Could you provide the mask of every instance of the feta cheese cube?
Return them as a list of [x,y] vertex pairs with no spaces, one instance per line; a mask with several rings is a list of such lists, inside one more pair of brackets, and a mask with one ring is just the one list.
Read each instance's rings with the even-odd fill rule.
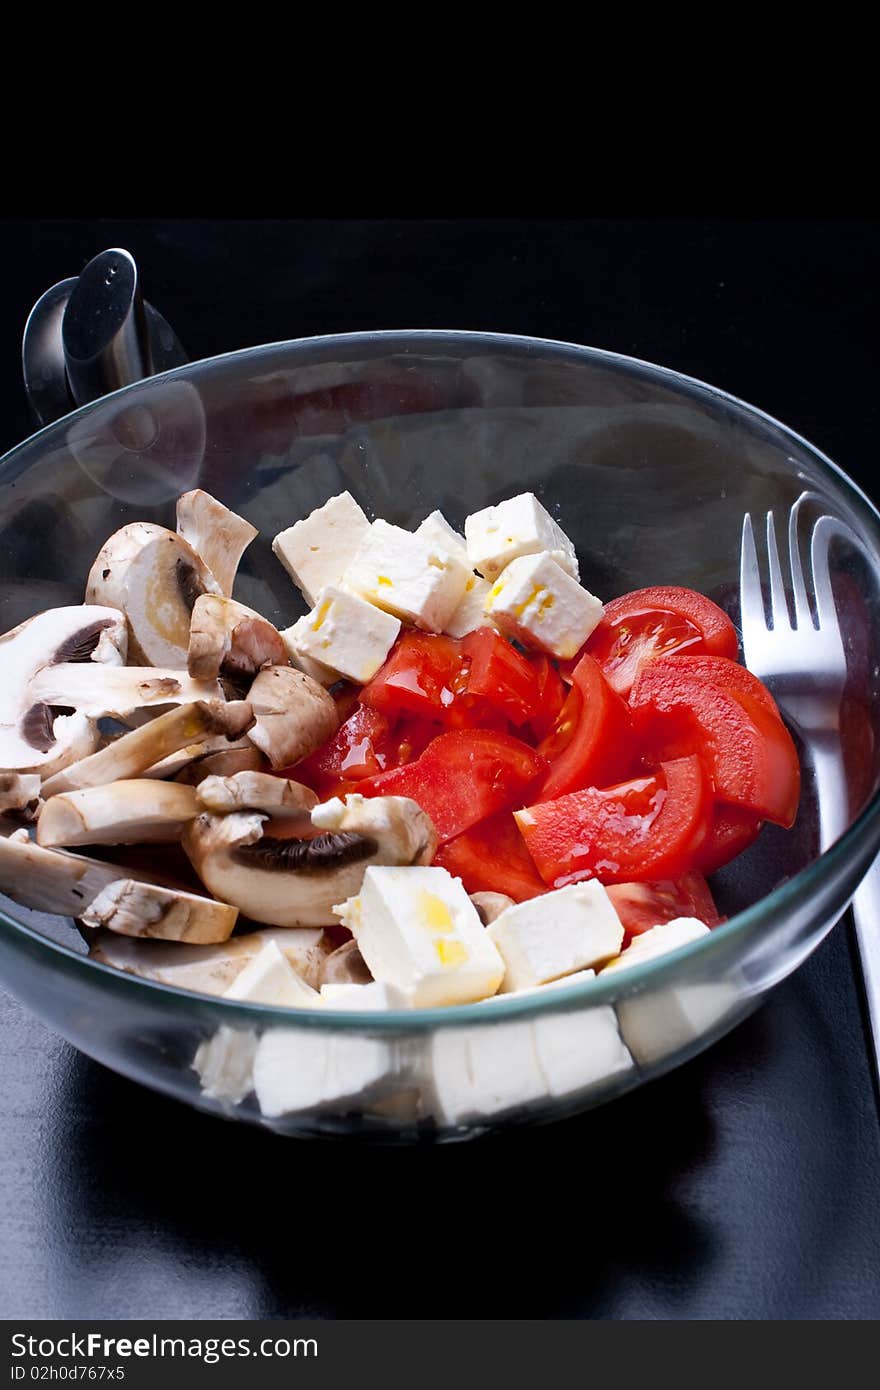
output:
[[342,584],[363,598],[404,621],[434,632],[443,631],[464,594],[469,574],[467,567],[447,551],[421,537],[378,519],[373,523],[343,575]]
[[450,554],[461,562],[466,568],[471,569],[465,538],[455,530],[439,510],[435,510],[426,517],[415,530],[414,534],[422,538],[430,544]]
[[275,940],[269,941],[258,954],[251,959],[224,994],[224,998],[236,1000],[294,1008],[313,1008],[320,1004],[320,996],[293,968]]
[[573,1009],[563,1012],[546,1014],[534,1020],[532,1026],[535,1047],[540,1068],[545,1078],[549,1094],[555,1097],[567,1096],[632,1068],[633,1060],[621,1037],[613,1007],[604,1006],[590,1009]]
[[272,549],[292,579],[300,587],[309,605],[314,604],[321,589],[338,583],[344,571],[371,527],[366,515],[348,491],[328,499],[324,505],[274,537]]
[[223,1024],[212,1037],[203,1041],[197,1050],[192,1065],[199,1077],[202,1091],[206,1097],[237,1105],[253,1088],[252,1069],[257,1046],[257,1034],[250,1030],[237,1030]]
[[497,627],[496,621],[485,609],[491,590],[490,582],[472,573],[466,584],[464,595],[448,621],[445,631],[451,636],[459,638],[481,627]]
[[400,620],[354,594],[334,586],[327,586],[320,591],[317,601],[311,612],[301,618],[286,631],[285,641],[297,660],[304,657],[332,670],[336,675],[363,684],[372,679],[384,661],[400,630]]
[[611,959],[605,966],[604,970],[619,970],[636,965],[671,951],[709,934],[709,928],[696,918],[677,918],[657,925],[645,932],[634,936],[627,950]]
[[291,627],[281,630],[279,634],[284,642],[291,665],[325,687],[329,687],[335,684],[339,679],[337,672],[320,662],[293,648],[295,623]]
[[518,557],[546,551],[576,581],[580,575],[574,545],[538,500],[533,493],[523,493],[469,516],[464,524],[470,566],[491,581],[512,561]]
[[[535,986],[529,987],[515,991],[517,998],[527,995],[543,995],[560,987],[571,986],[583,981],[595,979],[597,973],[590,968],[576,971]],[[480,1001],[481,1004],[494,1004],[499,1002],[508,1003],[510,999],[510,992],[500,992],[495,995]]]
[[604,887],[595,880],[571,885],[508,908],[487,927],[487,933],[505,960],[505,972],[501,990],[508,992],[536,986],[604,962],[618,953],[623,939],[623,927]]
[[395,987],[409,996],[414,1007],[434,1007],[469,1002],[495,993],[504,974],[504,964],[461,883],[442,868],[413,866],[391,867],[369,865],[359,894],[333,910],[353,933],[361,953],[375,980]]
[[547,1086],[535,1049],[531,1025],[528,1021],[512,1020],[489,1026],[453,1027],[438,1029],[426,1039],[421,1066],[423,1075],[422,1108],[440,1124],[455,1125],[487,1117],[547,1098]]
[[511,562],[491,587],[486,602],[486,613],[504,633],[540,650],[562,659],[573,657],[599,622],[604,611],[602,603],[561,568],[549,552],[521,556]]
[[321,1003],[330,1008],[355,1011],[361,1010],[376,1011],[400,1009],[410,1007],[410,997],[390,985],[375,980],[366,984],[342,983],[330,983],[322,986],[320,992]]
[[278,1028],[265,1032],[259,1041],[253,1063],[253,1085],[262,1114],[268,1118],[330,1106],[350,1106],[364,1102],[385,1085],[393,1083],[397,1075],[396,1054],[391,1044],[357,1033],[330,1033],[319,1030]]

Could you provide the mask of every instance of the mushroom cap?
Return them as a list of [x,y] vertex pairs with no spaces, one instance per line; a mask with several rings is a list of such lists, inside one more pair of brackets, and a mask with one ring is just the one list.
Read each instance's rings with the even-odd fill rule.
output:
[[218,898],[233,903],[254,920],[280,926],[310,926],[334,924],[333,905],[358,892],[369,864],[402,865],[427,862],[423,856],[433,857],[436,840],[431,822],[414,802],[406,798],[349,798],[351,808],[339,802],[337,812],[328,813],[338,824],[328,828],[319,817],[332,803],[314,808],[311,815],[313,829],[308,837],[276,836],[269,818],[262,812],[235,812],[220,817],[205,812],[188,823],[181,842],[203,884]]
[[491,891],[479,891],[469,895],[484,925],[488,926],[508,908],[515,905],[514,900],[503,893]]
[[362,956],[355,940],[346,942],[328,955],[322,964],[319,980],[320,988],[327,984],[351,984],[360,985],[370,983],[373,977]]
[[244,550],[259,533],[256,527],[226,507],[210,494],[201,489],[194,489],[179,496],[177,504],[177,531],[200,556],[215,578],[223,595],[231,596],[236,573]]
[[233,683],[242,682],[249,685],[260,669],[267,666],[288,664],[287,648],[276,628],[259,614],[229,598],[204,593],[195,602],[192,612],[187,662],[190,676],[204,679],[224,679]]
[[45,667],[34,676],[29,690],[36,700],[49,705],[73,704],[78,713],[97,718],[108,716],[123,720],[150,707],[206,701],[223,702],[224,696],[218,682],[193,680],[185,670],[134,666],[97,666],[61,664]]
[[14,810],[22,813],[33,812],[38,808],[41,796],[41,780],[39,774],[22,774],[4,772],[0,774],[0,815]]
[[317,987],[322,962],[329,952],[328,939],[320,928],[268,928],[232,937],[218,945],[164,944],[160,941],[128,938],[101,930],[92,939],[89,952],[90,957],[112,967],[169,985],[214,995],[223,994],[243,968],[272,940],[276,943],[297,973],[311,985]]
[[183,828],[198,812],[195,790],[187,786],[150,779],[125,779],[110,784],[57,794],[44,803],[37,824],[37,843],[45,847],[177,841]]
[[46,610],[0,637],[0,659],[4,676],[0,686],[0,770],[47,775],[94,750],[100,738],[96,727],[57,673],[73,671],[88,681],[99,681],[105,672],[123,670],[127,640],[124,619],[118,611],[109,607],[79,605]]
[[135,522],[120,529],[102,547],[90,571],[86,587],[87,602],[107,604],[122,611],[128,621],[130,659],[159,667],[186,667],[191,612],[197,598],[204,593],[220,593],[220,586],[205,563],[181,535],[152,523]]
[[209,775],[198,784],[196,795],[200,809],[218,815],[247,810],[263,811],[274,817],[302,817],[310,824],[310,812],[317,804],[317,795],[309,788],[292,780],[257,771],[241,771],[227,777]]
[[337,729],[340,720],[335,702],[323,687],[306,674],[291,667],[274,665],[260,671],[249,690],[248,699],[254,713],[255,725],[249,732],[250,739],[268,758],[273,768],[289,767],[319,748]]

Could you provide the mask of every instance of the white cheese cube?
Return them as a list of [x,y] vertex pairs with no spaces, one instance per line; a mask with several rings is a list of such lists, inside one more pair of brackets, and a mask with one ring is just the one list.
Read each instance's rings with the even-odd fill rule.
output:
[[575,546],[532,493],[523,493],[469,516],[464,524],[470,566],[491,581],[516,557],[547,551],[565,571],[577,581],[579,574]]
[[325,687],[329,687],[335,684],[339,679],[337,672],[320,662],[294,649],[294,631],[296,624],[278,632],[285,645],[288,657],[292,665]]
[[353,593],[328,585],[320,591],[317,601],[311,612],[301,618],[286,632],[285,641],[298,662],[304,657],[334,671],[336,675],[363,684],[371,680],[383,663],[400,630],[399,620]]
[[622,1040],[613,1008],[604,1006],[590,1009],[576,1009],[545,1015],[534,1020],[532,1026],[537,1057],[550,1094],[556,1097],[567,1096],[632,1068],[633,1060]]
[[486,602],[486,614],[503,632],[527,645],[563,659],[573,657],[599,622],[604,610],[602,603],[561,568],[550,553],[542,552],[513,560],[491,587]]
[[383,867],[368,866],[359,895],[333,909],[354,935],[360,951],[374,979],[393,986],[412,998],[413,1007],[434,1007],[469,1002],[495,993],[504,974],[504,964],[460,881],[440,867]]
[[449,554],[468,569],[468,578],[463,596],[448,621],[444,631],[455,638],[460,638],[482,626],[495,626],[494,621],[485,613],[485,605],[491,586],[489,582],[472,572],[464,537],[453,529],[441,512],[435,510],[420,524],[415,533]]
[[247,964],[223,995],[228,999],[293,1008],[314,1008],[320,1004],[320,996],[293,968],[275,940],[270,941]]
[[657,925],[645,932],[634,936],[628,948],[621,954],[617,955],[607,963],[603,969],[615,971],[628,968],[669,952],[709,934],[709,928],[696,918],[678,918]]
[[208,1098],[220,1100],[234,1105],[239,1103],[253,1088],[252,1069],[257,1046],[257,1034],[249,1030],[236,1030],[223,1024],[212,1037],[203,1041],[198,1048],[192,1065],[199,1077],[203,1094]]
[[415,530],[414,534],[422,538],[430,544],[444,550],[456,558],[469,569],[471,570],[465,538],[455,530],[439,510],[435,510],[426,517]]
[[342,584],[370,602],[403,620],[430,631],[442,632],[463,597],[469,575],[468,568],[446,550],[421,537],[381,520],[376,520],[343,574]]
[[351,494],[347,491],[330,499],[303,519],[274,537],[272,549],[292,579],[301,589],[308,603],[313,606],[321,589],[338,582],[370,528],[369,520]]
[[547,1098],[547,1084],[537,1058],[531,1026],[528,1021],[512,1020],[489,1026],[440,1028],[425,1041],[423,1063],[422,1108],[440,1124],[453,1125],[484,1118]]
[[486,930],[504,959],[505,971],[502,989],[506,993],[535,986],[604,962],[619,952],[623,937],[623,927],[603,886],[593,880],[562,888],[508,908]]
[[320,994],[321,1003],[330,1008],[355,1011],[361,1010],[376,1011],[400,1009],[410,1007],[410,997],[388,984],[374,980],[365,984],[346,983],[326,984],[321,987]]
[[559,977],[541,984],[510,992],[502,992],[478,1002],[485,1004],[510,1003],[511,993],[515,993],[518,998],[525,996],[543,995],[560,987],[572,986],[584,981],[595,979],[597,973],[592,969],[583,969],[564,976]]
[[258,1042],[253,1065],[253,1084],[262,1114],[268,1118],[330,1106],[352,1106],[369,1098],[385,1084],[392,1084],[397,1074],[395,1050],[385,1042],[355,1033],[336,1033],[306,1029],[271,1029]]
[[675,986],[664,985],[620,1001],[617,1006],[620,1030],[633,1055],[641,1065],[650,1065],[668,1057],[707,1034],[732,1017],[737,1009],[744,1010],[743,991],[726,982],[705,982]]
[[485,609],[491,590],[490,582],[475,575],[471,575],[467,582],[464,595],[448,622],[445,630],[451,637],[460,638],[481,627],[497,627],[495,620]]

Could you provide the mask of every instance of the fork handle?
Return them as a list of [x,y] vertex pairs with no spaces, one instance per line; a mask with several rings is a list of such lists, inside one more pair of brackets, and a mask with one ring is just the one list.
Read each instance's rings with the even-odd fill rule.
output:
[[880,1073],[880,856],[870,867],[852,900],[852,908],[862,968],[870,1025],[872,1031],[875,1065]]
[[820,848],[823,852],[844,833],[849,824],[849,797],[839,740],[836,735],[829,739],[815,740],[809,750],[814,773],[819,820]]

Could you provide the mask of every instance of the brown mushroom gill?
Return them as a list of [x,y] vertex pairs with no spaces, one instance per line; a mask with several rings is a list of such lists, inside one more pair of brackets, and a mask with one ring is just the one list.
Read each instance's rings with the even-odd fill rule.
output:
[[68,716],[76,713],[73,707],[54,705],[38,702],[31,706],[24,715],[21,724],[21,736],[30,747],[39,752],[47,752],[52,748],[56,741],[53,729],[55,719],[61,716]]
[[90,660],[98,645],[102,632],[113,625],[113,619],[103,619],[89,624],[63,641],[52,657],[50,664],[85,662]]
[[182,558],[178,558],[175,567],[176,581],[182,600],[189,612],[193,610],[196,600],[206,592],[194,566]]
[[264,837],[250,844],[240,845],[233,850],[232,857],[245,866],[262,868],[272,871],[290,871],[300,873],[324,873],[330,867],[338,867],[359,862],[375,854],[379,848],[375,840],[352,832],[331,832],[304,839]]

